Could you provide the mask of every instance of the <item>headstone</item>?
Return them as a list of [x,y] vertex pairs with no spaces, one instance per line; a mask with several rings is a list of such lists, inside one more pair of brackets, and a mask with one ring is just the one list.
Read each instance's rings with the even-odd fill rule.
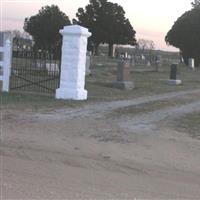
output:
[[87,90],[85,90],[85,81],[86,61],[87,43],[88,37],[91,36],[91,32],[90,34],[87,29],[78,25],[73,25],[69,26],[65,26],[63,30],[59,31],[63,36],[62,52],[61,65],[60,86],[56,91],[56,98],[59,99],[87,100]]
[[114,58],[116,55],[116,45],[113,45],[112,57]]
[[87,56],[88,54],[91,58],[92,54],[92,51],[87,51]]
[[126,60],[120,60],[118,64],[117,73],[117,80],[118,81],[114,82],[114,87],[116,87],[120,89],[132,90],[134,88],[134,84],[132,80],[131,82],[130,71],[130,60],[124,59]]
[[194,61],[194,59],[193,58],[189,58],[188,61],[188,67],[193,70],[195,70]]
[[90,75],[91,73],[90,67],[91,63],[91,53],[89,52],[87,52],[86,59],[86,75]]
[[171,65],[170,74],[170,79],[175,80],[176,80],[177,74],[177,64],[173,64]]
[[129,53],[125,52],[124,57],[125,59],[128,58],[128,54]]
[[160,65],[161,67],[161,57],[157,55],[156,54],[155,61],[155,71],[158,72],[159,70]]
[[143,60],[145,60],[145,57],[142,53],[141,58]]
[[1,47],[4,46],[4,33],[2,32],[0,32],[0,45]]
[[170,79],[168,80],[168,84],[173,85],[179,85],[183,82],[181,80],[177,79],[177,76],[178,64],[175,63],[171,65],[170,70]]
[[182,56],[180,56],[180,62],[183,63],[184,63],[184,60]]
[[151,65],[150,61],[148,61],[147,64],[148,67],[152,66]]
[[130,62],[132,66],[135,66],[135,57],[132,55]]

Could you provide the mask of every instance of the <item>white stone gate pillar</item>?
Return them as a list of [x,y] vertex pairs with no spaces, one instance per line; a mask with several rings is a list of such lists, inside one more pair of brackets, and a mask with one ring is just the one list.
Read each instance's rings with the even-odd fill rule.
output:
[[4,49],[3,62],[3,82],[2,91],[6,92],[10,92],[9,91],[10,76],[11,70],[12,54],[12,44],[10,40],[6,40],[5,43]]
[[56,91],[56,98],[59,99],[64,99],[83,100],[87,99],[87,91],[84,89],[85,85],[85,77],[86,63],[87,41],[88,37],[91,36],[91,32],[90,34],[87,29],[78,25],[72,25],[70,26],[65,26],[63,30],[59,31],[63,36],[62,52],[61,65],[60,88],[59,87]]

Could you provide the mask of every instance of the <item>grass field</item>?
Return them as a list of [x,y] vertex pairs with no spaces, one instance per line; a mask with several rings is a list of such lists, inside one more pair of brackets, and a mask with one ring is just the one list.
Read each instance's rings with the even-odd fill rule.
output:
[[112,82],[116,81],[117,68],[117,64],[116,60],[108,59],[104,61],[97,58],[93,61],[92,70],[92,75],[87,78],[87,83],[86,85],[89,92],[89,98],[120,99],[137,97],[139,96],[156,94],[168,92],[186,90],[191,89],[200,88],[200,69],[196,69],[196,72],[192,71],[183,65],[179,66],[179,70],[178,75],[183,82],[183,84],[179,86],[171,86],[166,83],[169,78],[170,70],[170,64],[160,67],[158,72],[155,71],[155,66],[149,67],[132,67],[131,77],[135,84],[135,89],[131,91],[125,91],[117,89],[112,87]]
[[167,79],[169,78],[170,64],[163,66],[159,68],[159,72],[156,72],[154,66],[150,67],[132,67],[131,78],[135,85],[135,89],[130,91],[122,90],[114,88],[112,83],[116,80],[117,68],[117,60],[103,57],[93,57],[92,64],[91,68],[92,74],[86,77],[86,88],[88,91],[88,101],[84,102],[64,101],[56,100],[51,95],[51,97],[35,93],[19,93],[19,91],[6,94],[1,94],[1,105],[5,106],[14,104],[15,105],[28,104],[33,107],[48,106],[61,106],[66,105],[75,106],[81,104],[86,104],[91,102],[102,101],[109,101],[114,100],[127,99],[139,97],[146,95],[160,94],[162,93],[200,88],[200,69],[197,68],[195,72],[190,70],[184,65],[179,67],[179,74],[180,78],[183,82],[183,84],[179,86],[171,86],[167,84]]

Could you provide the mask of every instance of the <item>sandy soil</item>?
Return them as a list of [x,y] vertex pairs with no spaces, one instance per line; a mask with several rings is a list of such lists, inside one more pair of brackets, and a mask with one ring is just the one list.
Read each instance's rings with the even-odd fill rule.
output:
[[[107,102],[82,106],[78,108],[66,108],[54,110],[42,110],[38,112],[3,109],[1,113],[2,117],[1,124],[1,144],[0,148],[1,158],[0,162],[1,172],[1,199],[125,199],[200,199],[200,140],[193,138],[186,132],[180,132],[173,130],[169,123],[173,120],[180,119],[182,115],[200,110],[200,90],[182,92],[151,96],[130,100]],[[169,100],[174,100],[175,104],[169,106],[149,108],[152,102],[157,103],[158,101]],[[118,112],[119,109],[131,107],[133,111],[126,114]],[[141,109],[146,108],[144,112],[133,112],[136,107]]]

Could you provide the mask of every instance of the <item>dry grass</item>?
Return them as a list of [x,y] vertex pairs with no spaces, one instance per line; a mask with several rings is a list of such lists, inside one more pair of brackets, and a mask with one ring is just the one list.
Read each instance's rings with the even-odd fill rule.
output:
[[[189,90],[193,89],[200,88],[200,69],[197,69],[196,72],[189,71],[185,66],[181,66],[180,73],[181,78],[184,84],[180,86],[169,86],[166,82],[169,77],[169,72],[170,66],[168,65],[159,68],[159,72],[155,72],[153,66],[152,68],[146,67],[132,67],[132,72],[131,77],[135,84],[135,89],[129,91],[117,89],[112,87],[112,83],[116,80],[117,68],[117,62],[115,59],[111,59],[103,57],[96,57],[91,67],[92,74],[86,78],[86,88],[88,91],[88,101],[80,102],[79,103],[72,101],[58,101],[51,97],[45,96],[36,95],[13,93],[5,94],[1,94],[1,107],[9,106],[18,107],[26,105],[26,106],[31,107],[37,108],[44,107],[52,107],[73,106],[91,103],[91,102],[104,101],[109,101],[123,99],[130,99],[139,97],[144,96],[164,93],[185,90]],[[101,66],[97,65],[102,62]]]
[[129,106],[117,109],[113,111],[110,115],[113,117],[117,117],[125,115],[128,116],[133,116],[141,113],[142,114],[151,112],[162,109],[173,107],[181,106],[192,102],[192,99],[188,98],[187,99],[179,98],[174,98],[172,99],[162,100],[152,101],[150,102],[137,105]]
[[84,101],[73,101],[69,100],[69,101],[60,100],[56,100],[52,97],[40,95],[27,94],[21,93],[0,93],[0,108],[1,110],[6,109],[13,110],[11,109],[18,110],[24,110],[37,111],[42,109],[46,110],[47,109],[49,110],[57,108],[69,107],[74,108],[72,107],[77,107],[90,102]]
[[183,82],[183,84],[179,86],[171,86],[166,83],[169,77],[170,66],[163,66],[159,68],[159,72],[156,72],[153,66],[151,72],[148,66],[142,69],[137,67],[132,67],[132,72],[131,77],[135,84],[135,89],[130,91],[120,90],[112,87],[112,83],[116,80],[117,69],[116,71],[117,62],[113,66],[109,65],[106,65],[106,63],[102,62],[104,64],[102,66],[92,65],[92,76],[87,77],[87,81],[86,86],[89,92],[89,98],[92,99],[96,98],[97,99],[122,99],[133,98],[142,96],[146,95],[150,95],[163,93],[176,91],[196,89],[196,88],[200,88],[200,69],[198,69],[194,72],[190,70],[184,66],[180,66],[179,74],[180,78]]
[[188,134],[192,137],[200,140],[200,122],[199,124],[200,117],[200,113],[198,112],[193,113],[187,114],[178,119],[171,122],[171,126],[176,130],[180,132],[184,132]]

